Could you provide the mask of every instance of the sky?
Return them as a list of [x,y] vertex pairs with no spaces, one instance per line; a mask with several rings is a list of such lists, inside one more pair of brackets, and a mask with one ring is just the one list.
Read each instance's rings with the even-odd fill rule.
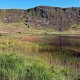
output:
[[64,8],[69,7],[80,7],[80,0],[0,0],[0,9],[13,9],[11,8],[16,9],[14,8],[19,9],[27,9],[32,8],[38,6],[47,6],[60,7]]

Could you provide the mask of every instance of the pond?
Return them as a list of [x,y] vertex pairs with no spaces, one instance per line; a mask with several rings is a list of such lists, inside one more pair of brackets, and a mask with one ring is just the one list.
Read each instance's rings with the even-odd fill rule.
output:
[[[37,43],[39,46],[39,52],[36,54],[39,56],[40,58],[40,56],[46,60],[46,62],[49,62],[47,63],[56,65],[60,66],[58,65],[66,67],[70,67],[74,69],[75,69],[75,70],[80,72],[80,35],[31,35],[33,36],[28,36],[24,38],[23,37],[23,41],[28,41]],[[30,54],[33,55],[33,54],[34,53]]]
[[42,54],[43,58],[44,56],[47,62],[49,59],[50,64],[58,64],[62,65],[66,67],[70,66],[70,67],[79,71],[80,71],[80,35],[46,35],[45,37],[44,35],[42,42],[43,40],[43,44],[41,44],[42,47],[40,49],[40,54]]

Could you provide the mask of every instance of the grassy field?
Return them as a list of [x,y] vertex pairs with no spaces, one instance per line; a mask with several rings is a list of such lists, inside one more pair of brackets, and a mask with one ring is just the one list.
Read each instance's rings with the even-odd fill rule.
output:
[[[67,47],[66,45],[65,49],[63,46],[61,50],[60,50],[54,46],[51,46],[47,43],[53,41],[53,39],[51,40],[46,36],[52,36],[56,34],[66,35],[66,36],[70,34],[72,35],[76,34],[80,34],[79,32],[80,32],[79,30],[75,31],[76,27],[73,26],[67,31],[60,32],[53,29],[43,29],[41,28],[37,29],[32,27],[31,25],[29,26],[22,22],[12,23],[4,23],[0,22],[0,80],[80,80],[80,70],[79,66],[80,64],[80,60],[73,57],[75,56],[71,53],[80,53],[80,49],[78,46],[77,48],[75,47],[76,43],[73,43],[72,42],[72,40],[68,41],[71,42],[71,43],[69,43],[74,45],[73,47]],[[77,42],[79,42],[79,39],[77,39]],[[55,37],[54,40],[56,41]]]
[[[73,58],[66,55],[61,54],[63,53],[67,53],[65,54],[69,53],[69,50],[63,49],[63,51],[55,51],[55,47],[52,47],[47,44],[48,45],[44,45],[46,44],[42,39],[42,42],[38,40],[39,41],[34,42],[34,41],[30,41],[30,39],[34,39],[35,40],[35,38],[30,38],[29,41],[22,40],[18,39],[14,39],[7,37],[9,36],[4,37],[4,36],[2,37],[1,35],[0,40],[0,80],[78,80],[80,79],[80,75],[79,70],[77,71],[74,66],[75,63],[76,66],[77,62],[79,65],[79,62]],[[67,60],[69,65],[65,66],[65,62],[64,62],[63,58],[64,56],[66,61]],[[63,60],[64,64],[64,67],[61,63]],[[73,66],[70,66],[70,62],[71,64],[72,62]],[[50,50],[52,49],[53,51]]]
[[[47,63],[44,62],[46,61],[41,58],[37,56],[38,51],[38,47],[39,48],[37,44],[30,42],[26,42],[24,43],[20,41],[14,40],[0,40],[0,53],[1,51],[0,56],[0,79],[3,80],[17,80],[15,79],[20,80],[64,80],[64,77],[62,73],[61,75],[59,71],[58,73],[59,73],[58,75],[55,69],[53,71],[53,67]],[[37,54],[33,56],[32,54],[35,52]]]

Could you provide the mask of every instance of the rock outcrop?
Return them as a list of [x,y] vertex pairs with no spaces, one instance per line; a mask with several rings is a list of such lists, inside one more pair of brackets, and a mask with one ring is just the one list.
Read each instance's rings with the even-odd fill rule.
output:
[[38,28],[48,28],[55,29],[59,31],[63,31],[69,29],[69,27],[75,24],[78,25],[80,25],[80,8],[74,8],[76,7],[68,8],[63,8],[55,7],[43,6],[39,6],[37,7],[25,10],[16,9],[12,9],[0,10],[0,21],[5,22],[3,23],[8,23],[22,21],[25,23],[27,24],[25,25],[32,25]]

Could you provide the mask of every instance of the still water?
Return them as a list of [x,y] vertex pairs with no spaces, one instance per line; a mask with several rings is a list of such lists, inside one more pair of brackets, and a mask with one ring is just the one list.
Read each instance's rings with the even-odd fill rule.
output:
[[75,57],[77,54],[77,57],[80,57],[80,36],[78,35],[55,35],[51,36],[45,36],[44,41],[47,45],[48,43],[48,46],[53,47],[57,50],[60,51],[65,50],[63,49],[68,49],[68,50],[72,51],[73,55],[75,52]]
[[[39,43],[39,51],[37,55],[40,57],[40,56],[46,60],[46,62],[50,63],[48,64],[53,64],[67,67],[71,67],[72,68],[77,70],[75,71],[80,71],[80,35],[38,35],[34,36],[28,36],[22,40],[27,41],[29,41]],[[31,55],[33,55],[32,52]]]
[[41,54],[46,58],[46,62],[48,60],[50,60],[50,64],[59,64],[67,67],[70,66],[70,67],[79,71],[80,71],[80,35],[49,35],[51,36],[47,35],[43,37],[43,42],[45,43],[41,45],[42,47],[40,50],[41,53],[39,54],[43,53]]

